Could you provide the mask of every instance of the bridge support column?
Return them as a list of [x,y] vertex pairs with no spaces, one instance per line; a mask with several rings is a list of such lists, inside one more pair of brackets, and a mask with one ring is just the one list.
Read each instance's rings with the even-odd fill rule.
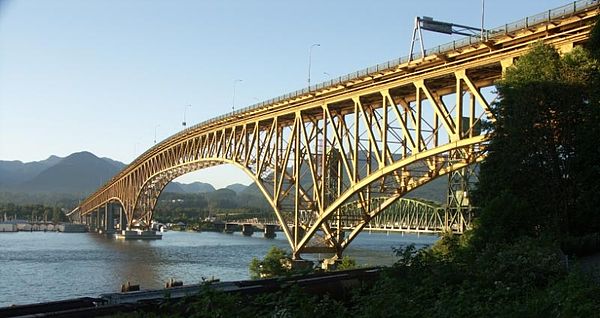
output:
[[321,266],[322,269],[327,271],[336,270],[338,265],[341,263],[341,259],[336,258],[334,257],[335,258],[323,259]]
[[105,206],[104,219],[104,225],[103,229],[105,234],[110,235],[114,234],[115,231],[114,226],[114,216],[113,218],[114,213],[114,209],[115,207],[113,203],[109,203]]
[[108,204],[105,204],[104,207],[99,208],[98,215],[98,230],[97,232],[101,234],[104,234],[105,226],[105,219],[106,213],[108,206]]
[[127,230],[127,226],[126,225],[127,223],[126,216],[123,211],[123,209],[120,205],[118,208],[119,212],[119,229],[120,231]]
[[232,234],[238,226],[235,224],[226,223],[224,226],[224,228],[223,232],[228,234]]
[[252,224],[243,224],[242,227],[242,234],[245,236],[252,236],[254,232],[254,228]]
[[472,165],[456,171],[449,174],[449,179],[448,194],[444,220],[444,231],[455,233],[463,233],[472,226],[473,208],[470,202],[470,191],[474,183],[477,182],[477,177],[474,164]]
[[98,208],[96,211],[96,232],[99,232],[102,227],[102,219],[101,214],[102,208]]
[[275,228],[276,230],[276,225],[269,224],[264,226],[264,237],[267,238],[271,239],[276,237]]
[[97,232],[99,228],[99,217],[100,211],[98,207],[92,214],[92,220],[93,228],[94,232]]

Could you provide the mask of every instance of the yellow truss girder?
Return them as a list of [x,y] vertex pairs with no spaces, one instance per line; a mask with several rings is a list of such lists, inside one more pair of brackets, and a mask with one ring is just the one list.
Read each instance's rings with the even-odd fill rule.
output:
[[[272,208],[296,257],[303,252],[325,249],[333,250],[339,258],[344,249],[376,215],[407,193],[437,177],[483,160],[489,136],[477,134],[477,126],[483,120],[494,121],[488,102],[482,90],[501,78],[504,70],[516,58],[526,52],[529,45],[538,40],[560,47],[579,45],[587,39],[591,24],[599,11],[595,8],[548,24],[532,27],[474,46],[459,48],[442,56],[431,56],[363,77],[281,101],[190,128],[167,139],[148,150],[101,188],[80,204],[79,210],[84,216],[110,202],[120,202],[130,227],[135,218],[149,224],[157,199],[168,182],[185,173],[220,164],[231,164],[243,170],[258,186]],[[358,201],[362,213],[355,217],[353,230],[344,239],[340,234],[342,212],[339,208],[350,201]],[[386,199],[375,207],[371,206],[372,198],[386,195]],[[450,152],[460,150],[462,157],[454,158]],[[467,108],[463,103],[466,97],[470,97]],[[321,242],[316,239],[323,232]]]

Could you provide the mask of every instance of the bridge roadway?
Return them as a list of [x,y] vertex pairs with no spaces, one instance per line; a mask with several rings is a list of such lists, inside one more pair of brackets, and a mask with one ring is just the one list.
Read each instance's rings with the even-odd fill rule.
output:
[[[484,39],[469,37],[426,51],[424,56],[416,55],[391,61],[215,118],[186,129],[153,146],[80,204],[71,214],[88,223],[110,204],[118,206],[128,229],[136,222],[146,228],[150,223],[157,200],[164,187],[174,178],[195,170],[222,164],[234,165],[249,175],[267,199],[291,247],[294,259],[302,254],[327,249],[339,258],[346,247],[378,214],[407,193],[439,176],[457,173],[485,158],[489,135],[481,132],[481,123],[494,120],[490,107],[494,82],[501,79],[504,71],[535,42],[540,41],[555,46],[562,54],[585,42],[600,10],[597,0],[582,0],[489,30]],[[460,209],[454,209],[445,214],[443,222],[446,229],[468,227]],[[341,207],[349,202],[357,202],[360,213],[348,215]],[[353,222],[352,231],[344,234],[341,222],[345,219]],[[376,205],[371,204],[371,198],[387,197]]]

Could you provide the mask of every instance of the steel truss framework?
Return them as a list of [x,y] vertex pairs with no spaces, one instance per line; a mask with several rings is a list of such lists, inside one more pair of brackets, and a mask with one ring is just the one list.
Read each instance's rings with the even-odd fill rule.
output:
[[[442,54],[432,55],[360,78],[318,90],[187,129],[163,141],[147,151],[80,205],[79,212],[84,215],[91,213],[110,202],[120,202],[130,228],[135,220],[148,226],[161,190],[174,178],[195,170],[222,164],[230,164],[238,167],[252,178],[269,202],[290,244],[294,257],[299,258],[301,253],[329,251],[339,257],[351,241],[381,212],[405,194],[439,176],[455,172],[483,160],[489,136],[480,132],[482,120],[493,121],[489,106],[489,89],[514,59],[523,54],[532,42],[542,40],[566,51],[587,39],[591,24],[599,9],[595,9],[497,36],[487,41]],[[360,213],[347,214],[341,207],[352,201],[359,202]],[[341,220],[354,229],[346,235],[339,231]],[[374,205],[372,198],[382,198]]]
[[[373,218],[364,228],[364,230],[375,231],[391,231],[415,233],[438,233],[447,231],[458,234],[462,234],[466,228],[458,226],[459,224],[455,222],[454,226],[449,226],[450,220],[446,220],[445,209],[440,206],[412,199],[401,198]],[[360,218],[362,213],[361,202],[353,202],[340,207],[342,219],[340,221],[341,229],[350,231],[354,230],[355,220]],[[389,198],[383,197],[371,198],[370,206],[377,207],[384,203]]]
[[[377,215],[371,219],[369,223],[364,228],[364,230],[375,231],[392,231],[412,233],[439,233],[444,231],[448,231],[458,234],[462,234],[467,227],[461,227],[459,222],[455,222],[454,226],[448,226],[453,220],[446,220],[445,208],[439,205],[414,199],[400,198]],[[340,207],[340,213],[335,215],[331,223],[333,232],[339,227],[344,231],[353,231],[356,221],[362,218],[363,210],[361,206],[362,202],[356,201],[345,204]],[[252,219],[234,220],[228,221],[225,223],[238,225],[249,224],[261,228],[267,225],[280,225],[276,218],[253,218]],[[377,207],[386,201],[388,197],[373,197],[369,204],[372,207]],[[305,212],[301,214],[301,218],[305,217]],[[310,221],[310,215],[305,219]],[[289,227],[293,227],[293,224],[288,224]],[[340,218],[336,218],[339,214]]]

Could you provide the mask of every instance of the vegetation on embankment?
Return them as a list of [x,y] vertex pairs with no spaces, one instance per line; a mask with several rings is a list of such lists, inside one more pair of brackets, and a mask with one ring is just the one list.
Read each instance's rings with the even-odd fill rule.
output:
[[69,221],[62,208],[58,206],[51,206],[39,204],[31,204],[21,205],[10,203],[0,203],[0,223],[5,218],[12,220],[16,219],[20,220],[37,221],[48,221],[56,223]]
[[[412,246],[395,250],[399,260],[372,285],[350,290],[346,297],[335,299],[327,295],[310,295],[296,288],[275,293],[250,297],[209,292],[185,303],[169,302],[148,316],[215,317],[254,316],[288,317],[589,317],[597,316],[600,311],[600,287],[598,273],[583,273],[573,261],[582,255],[599,252],[597,236],[600,231],[600,146],[600,24],[597,24],[587,48],[577,48],[561,57],[554,49],[542,44],[536,44],[507,71],[505,79],[497,86],[500,99],[491,107],[497,120],[488,126],[492,135],[488,158],[481,167],[479,185],[474,197],[481,210],[473,230],[460,237],[445,235],[430,249],[417,250]],[[256,261],[254,266],[268,267],[273,264]]]

